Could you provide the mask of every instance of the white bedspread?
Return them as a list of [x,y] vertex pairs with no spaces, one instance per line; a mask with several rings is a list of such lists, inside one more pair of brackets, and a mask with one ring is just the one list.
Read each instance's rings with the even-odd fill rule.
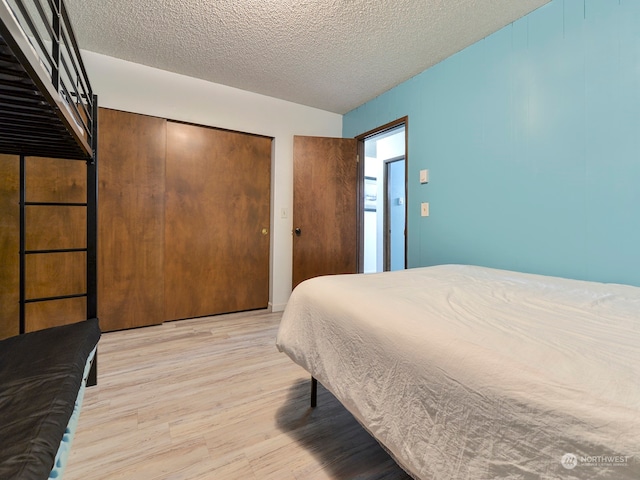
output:
[[526,479],[549,478],[576,479],[640,479],[640,287],[578,281],[469,266],[449,265],[378,274],[326,276],[302,282],[294,291],[283,315],[276,345],[327,387],[413,477],[424,479]]

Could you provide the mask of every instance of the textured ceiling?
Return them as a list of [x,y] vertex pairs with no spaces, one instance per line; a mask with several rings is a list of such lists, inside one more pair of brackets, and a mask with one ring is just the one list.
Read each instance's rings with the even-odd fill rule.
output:
[[342,114],[362,104],[548,2],[542,0],[65,0],[81,48],[114,57]]

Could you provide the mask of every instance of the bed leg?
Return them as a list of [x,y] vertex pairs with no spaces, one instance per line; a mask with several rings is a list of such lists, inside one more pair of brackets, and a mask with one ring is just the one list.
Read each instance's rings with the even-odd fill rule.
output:
[[86,384],[88,387],[97,385],[97,361],[98,353],[96,350],[90,369]]
[[315,408],[317,404],[317,379],[312,376],[311,379],[311,395],[310,404],[311,408]]

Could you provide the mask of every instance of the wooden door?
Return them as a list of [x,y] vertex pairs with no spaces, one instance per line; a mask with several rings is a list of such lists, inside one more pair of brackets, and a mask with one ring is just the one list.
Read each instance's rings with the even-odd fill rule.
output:
[[165,232],[165,320],[172,320],[267,307],[269,286],[269,245],[271,154],[271,138],[168,121],[167,133]]
[[99,186],[98,311],[102,330],[115,330],[162,323],[164,315],[163,248],[164,226],[164,198],[166,131],[166,120],[159,118],[100,108],[99,119]]
[[293,221],[294,232],[293,245],[293,287],[305,280],[319,275],[349,273],[357,273],[357,219],[357,194],[358,190],[357,143],[356,139],[294,136],[294,198]]

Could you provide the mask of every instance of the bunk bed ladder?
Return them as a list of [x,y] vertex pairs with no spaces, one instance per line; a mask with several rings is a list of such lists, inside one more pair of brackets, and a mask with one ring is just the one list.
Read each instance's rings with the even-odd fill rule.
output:
[[26,243],[26,235],[27,231],[26,218],[26,211],[27,207],[40,207],[44,208],[69,207],[87,208],[89,203],[55,202],[35,202],[27,200],[26,183],[26,157],[23,155],[20,156],[20,333],[25,334],[27,329],[26,318],[26,305],[32,303],[62,300],[88,296],[88,291],[64,295],[44,297],[27,298],[26,258],[32,255],[42,255],[81,252],[88,253],[88,247],[74,248],[60,248],[28,250]]

